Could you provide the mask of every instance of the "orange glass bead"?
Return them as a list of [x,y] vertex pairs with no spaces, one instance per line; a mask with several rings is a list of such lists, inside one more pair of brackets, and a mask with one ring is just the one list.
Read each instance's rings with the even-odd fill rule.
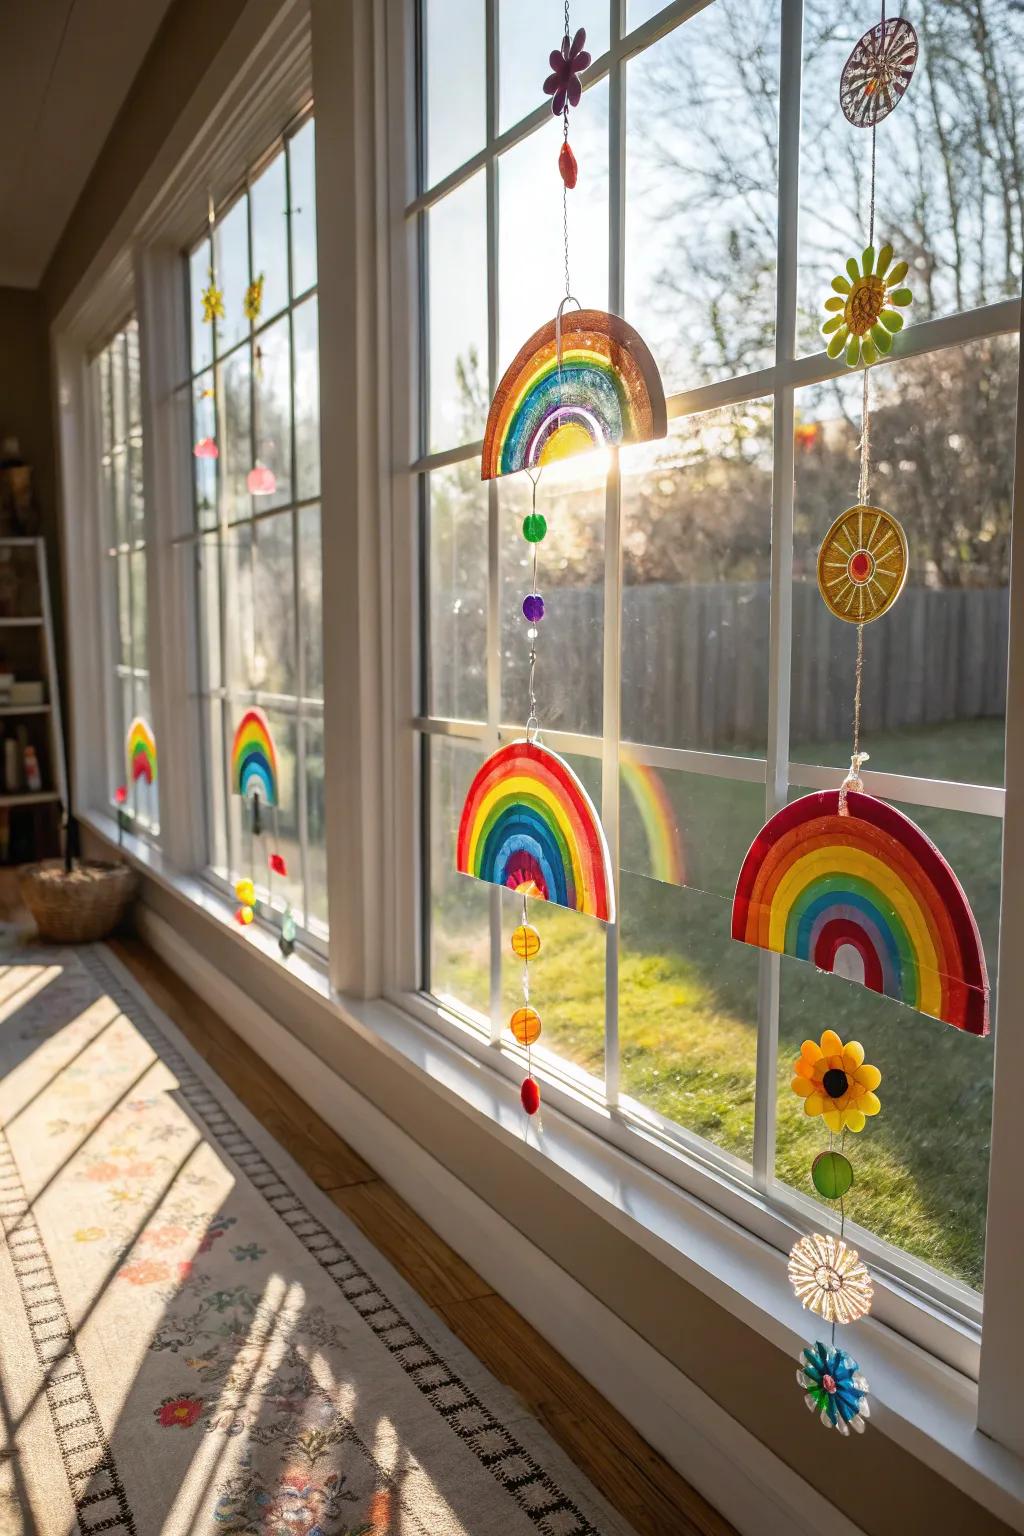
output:
[[525,1046],[530,1046],[538,1039],[542,1031],[542,1025],[540,1017],[535,1010],[529,1007],[523,1007],[516,1010],[511,1017],[509,1026],[512,1033],[519,1044]]
[[521,1089],[521,1101],[527,1114],[532,1116],[538,1112],[540,1105],[540,1092],[539,1085],[531,1078],[526,1078],[522,1084]]
[[573,152],[567,140],[562,145],[558,160],[558,168],[565,187],[570,190],[576,187],[578,176],[578,165]]
[[514,954],[519,958],[525,960],[533,959],[539,953],[541,946],[540,936],[535,928],[530,925],[523,924],[516,927],[511,936],[511,946]]

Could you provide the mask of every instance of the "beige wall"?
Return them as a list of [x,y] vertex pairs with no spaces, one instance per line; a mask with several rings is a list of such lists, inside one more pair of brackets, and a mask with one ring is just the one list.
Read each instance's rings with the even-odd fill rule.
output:
[[660,1352],[871,1536],[899,1536],[930,1531],[946,1536],[1010,1536],[1010,1528],[899,1448],[873,1425],[863,1437],[844,1440],[821,1429],[808,1414],[794,1380],[796,1362],[711,1301],[515,1153],[501,1146],[483,1125],[444,1107],[427,1079],[418,1080],[342,1023],[331,1009],[312,1000],[297,1009],[294,985],[283,971],[255,965],[242,949],[188,902],[147,880],[144,899],[210,962],[257,1001],[350,1084]]

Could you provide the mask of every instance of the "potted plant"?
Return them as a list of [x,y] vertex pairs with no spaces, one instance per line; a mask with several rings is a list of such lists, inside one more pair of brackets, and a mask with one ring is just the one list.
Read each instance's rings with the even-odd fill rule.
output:
[[22,898],[35,920],[41,938],[60,943],[92,942],[106,937],[119,924],[137,888],[137,875],[125,862],[85,860],[74,856],[73,849],[77,841],[77,826],[70,814],[63,817],[64,857],[29,866],[21,873],[19,885]]

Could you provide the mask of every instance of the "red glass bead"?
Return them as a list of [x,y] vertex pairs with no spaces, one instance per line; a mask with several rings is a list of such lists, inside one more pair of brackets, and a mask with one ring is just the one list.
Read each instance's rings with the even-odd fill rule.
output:
[[273,852],[269,858],[269,867],[272,872],[281,876],[287,876],[287,867],[284,858],[279,853]]
[[571,190],[576,187],[578,176],[578,165],[574,154],[567,140],[563,142],[559,153],[558,166],[562,181],[567,189]]
[[532,1116],[538,1112],[540,1105],[540,1089],[536,1081],[529,1077],[523,1081],[521,1089],[521,1099],[523,1107],[527,1114]]

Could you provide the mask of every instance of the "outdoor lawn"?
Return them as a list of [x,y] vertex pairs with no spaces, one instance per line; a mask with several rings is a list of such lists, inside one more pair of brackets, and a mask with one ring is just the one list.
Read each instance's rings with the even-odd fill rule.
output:
[[[758,952],[730,939],[730,895],[744,853],[759,824],[763,792],[758,787],[667,771],[661,776],[679,821],[688,888],[667,885],[648,877],[638,817],[623,794],[621,907],[620,1026],[623,1092],[746,1160],[752,1149]],[[791,1065],[803,1039],[831,1026],[845,1039],[858,1038],[882,1073],[882,1113],[847,1143],[857,1180],[846,1207],[852,1220],[974,1287],[982,1281],[993,1041],[972,1037],[801,962],[783,959],[776,1175],[813,1198],[809,1164],[828,1141],[821,1121],[808,1119],[790,1089]],[[544,1045],[598,1075],[603,1072],[604,942],[599,924],[535,902],[531,916],[542,936],[543,952],[531,966],[532,1000],[544,1020]],[[888,768],[899,762],[904,773],[998,784],[1002,779],[1003,722],[984,720],[892,732],[867,743]],[[447,874],[435,883],[433,961],[436,990],[479,1005],[487,990],[486,894],[466,878]],[[981,930],[991,977],[995,981],[1001,823],[979,815],[902,807],[940,847],[966,888]],[[521,968],[508,953],[503,985],[509,1013],[521,999]],[[832,743],[793,753],[811,761],[842,763],[848,747]],[[516,922],[518,902],[505,897],[506,930]]]

